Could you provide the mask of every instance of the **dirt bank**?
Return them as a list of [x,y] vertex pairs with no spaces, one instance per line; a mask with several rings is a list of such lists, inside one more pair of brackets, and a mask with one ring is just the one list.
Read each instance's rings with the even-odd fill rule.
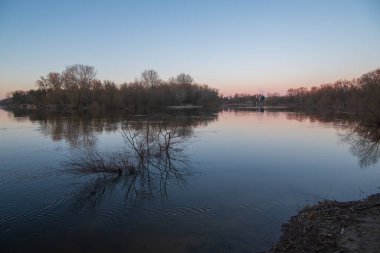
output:
[[353,252],[380,253],[380,194],[374,194],[363,200],[347,202],[325,201],[313,206],[302,209],[299,214],[291,218],[289,222],[283,225],[282,230],[283,234],[279,242],[273,246],[267,253],[276,253],[283,252],[296,253],[301,252],[310,253],[314,252],[327,253],[349,253]]

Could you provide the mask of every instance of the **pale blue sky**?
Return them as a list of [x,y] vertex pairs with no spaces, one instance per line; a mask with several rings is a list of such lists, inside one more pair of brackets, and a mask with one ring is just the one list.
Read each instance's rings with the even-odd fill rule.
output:
[[284,91],[290,87],[311,86],[340,79],[357,77],[364,73],[380,67],[380,1],[323,0],[319,1],[241,1],[237,0],[223,1],[192,0],[182,1],[97,1],[91,0],[67,1],[0,0],[0,98],[4,98],[6,91],[35,88],[35,80],[51,71],[62,71],[66,66],[78,63],[92,65],[97,69],[99,78],[113,80],[119,83],[133,80],[145,69],[155,68],[164,80],[181,72],[190,73],[199,83],[206,83],[221,90],[225,94],[237,92],[268,92],[276,90]]

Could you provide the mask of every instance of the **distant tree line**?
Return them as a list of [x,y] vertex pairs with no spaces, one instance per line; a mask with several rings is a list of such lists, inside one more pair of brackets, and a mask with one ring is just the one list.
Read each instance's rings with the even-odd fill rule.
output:
[[[304,87],[289,89],[285,95],[281,95],[278,93],[268,93],[265,100],[265,105],[270,106],[303,107],[307,108],[324,109],[329,109],[341,111],[358,112],[368,114],[378,118],[380,123],[380,68],[371,72],[367,73],[356,79],[350,80],[340,80],[330,84],[324,84],[317,87],[308,88]],[[224,105],[255,105],[261,94],[236,94],[233,96],[223,97],[222,100]]]
[[267,105],[290,105],[312,107],[325,109],[326,108],[330,108],[335,110],[350,111],[357,111],[361,112],[366,111],[367,113],[380,116],[380,69],[367,73],[356,79],[350,80],[340,80],[330,84],[324,84],[318,87],[307,88],[303,87],[288,90],[286,95],[282,96],[275,94],[269,94],[266,101]]
[[[165,81],[161,79],[155,70],[145,70],[135,81],[118,85],[111,81],[101,81],[97,79],[94,67],[83,65],[74,65],[68,67],[61,73],[52,72],[37,81],[38,90],[16,91],[11,94],[10,98],[3,100],[3,103],[13,104],[52,105],[59,106],[117,108],[124,107],[139,109],[140,108],[158,107],[174,105],[217,105],[221,103],[228,105],[256,105],[261,94],[236,94],[232,96],[219,96],[218,91],[206,85],[196,84],[190,75],[182,73]],[[340,80],[334,83],[321,85],[317,87],[308,88],[304,87],[288,89],[286,96],[278,93],[267,93],[265,104],[269,106],[292,106],[335,110],[366,113],[378,117],[380,123],[380,68],[352,80]]]
[[232,95],[223,97],[222,100],[224,105],[239,105],[243,104],[248,105],[255,105],[258,100],[260,96],[260,94],[254,94],[240,93],[236,93],[233,97]]
[[117,108],[127,107],[138,108],[158,107],[176,105],[216,105],[221,101],[217,90],[206,85],[200,85],[195,83],[192,77],[188,74],[182,73],[165,81],[160,78],[158,73],[154,70],[145,70],[135,81],[126,83],[119,85],[111,81],[101,81],[96,78],[96,71],[94,67],[85,65],[75,65],[67,67],[62,73],[52,72],[40,78],[36,83],[38,88],[37,90],[19,91],[12,92],[8,102],[14,104],[29,104],[39,106],[55,105],[53,106],[88,107]]

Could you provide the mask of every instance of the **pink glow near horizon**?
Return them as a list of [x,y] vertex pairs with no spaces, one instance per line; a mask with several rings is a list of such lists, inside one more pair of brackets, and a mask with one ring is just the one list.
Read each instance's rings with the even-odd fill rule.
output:
[[[310,88],[313,86],[319,86],[326,83],[332,83],[340,79],[338,78],[333,81],[328,81],[312,82],[309,84],[296,84],[292,85],[290,84],[286,85],[282,84],[278,85],[273,84],[269,85],[242,84],[236,85],[236,83],[230,85],[226,84],[222,85],[214,85],[213,82],[209,83],[205,82],[198,82],[207,84],[211,87],[218,89],[220,94],[227,96],[237,94],[257,94],[262,93],[268,95],[269,93],[273,93],[277,92],[281,95],[285,95],[288,89],[293,88],[303,87]],[[0,99],[4,99],[7,95],[14,91],[19,90],[25,90],[36,89],[35,80],[33,80],[31,85],[19,85],[15,84],[11,85],[4,85],[0,82]],[[353,79],[351,78],[345,78],[348,79]]]

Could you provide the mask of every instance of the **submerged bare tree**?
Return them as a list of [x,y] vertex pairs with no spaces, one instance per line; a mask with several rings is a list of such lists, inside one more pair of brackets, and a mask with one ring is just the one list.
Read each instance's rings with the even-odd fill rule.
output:
[[162,197],[166,197],[167,187],[169,181],[178,185],[183,185],[186,181],[186,177],[191,174],[188,168],[188,163],[183,154],[184,146],[184,142],[190,135],[184,135],[180,129],[175,127],[169,128],[164,124],[158,124],[156,127],[147,125],[140,129],[128,125],[120,132],[126,145],[122,152],[118,152],[105,154],[92,149],[87,149],[84,153],[79,156],[71,158],[66,164],[70,167],[70,171],[81,174],[100,174],[104,176],[95,179],[90,191],[81,191],[81,202],[98,202],[107,191],[114,188],[106,185],[117,183],[121,183],[124,190],[126,200],[132,200],[138,198],[152,196],[158,191]]

